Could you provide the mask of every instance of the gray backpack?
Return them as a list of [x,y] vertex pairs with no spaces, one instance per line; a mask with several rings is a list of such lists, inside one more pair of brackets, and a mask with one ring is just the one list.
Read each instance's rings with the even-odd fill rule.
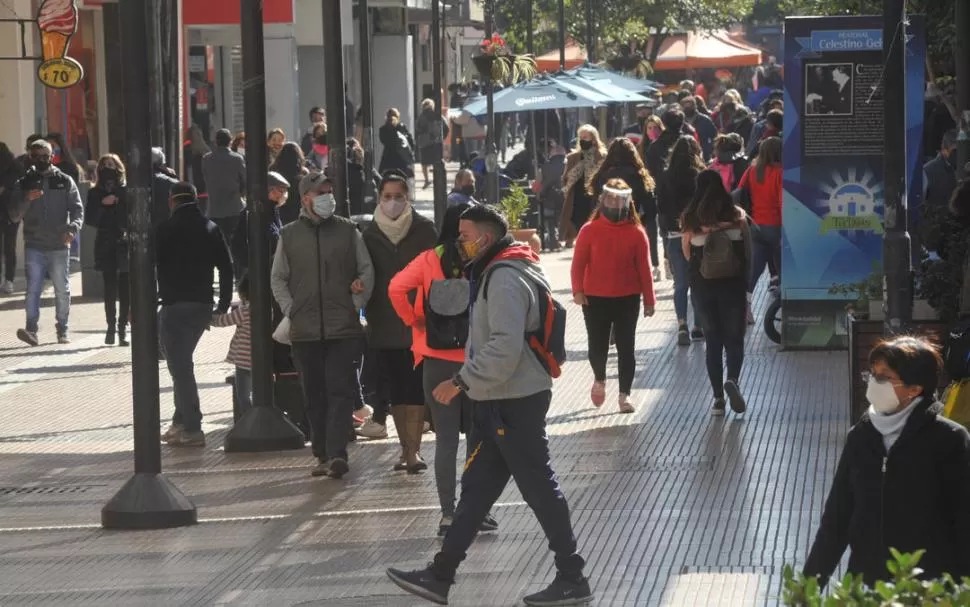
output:
[[743,263],[736,251],[737,241],[731,239],[726,230],[715,230],[708,234],[703,248],[700,266],[700,273],[703,278],[711,280],[715,279],[736,278],[742,275]]

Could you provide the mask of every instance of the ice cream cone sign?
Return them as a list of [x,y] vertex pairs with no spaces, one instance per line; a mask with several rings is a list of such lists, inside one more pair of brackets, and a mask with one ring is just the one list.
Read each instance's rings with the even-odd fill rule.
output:
[[37,20],[40,33],[43,60],[38,69],[38,76],[42,83],[50,88],[63,89],[71,87],[80,82],[84,74],[83,67],[75,60],[67,56],[71,39],[77,30],[78,22],[78,12],[76,0],[41,0]]

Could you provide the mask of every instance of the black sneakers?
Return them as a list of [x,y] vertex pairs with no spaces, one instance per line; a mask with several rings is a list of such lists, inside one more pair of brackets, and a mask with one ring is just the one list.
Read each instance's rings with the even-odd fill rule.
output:
[[729,401],[731,409],[738,414],[743,414],[746,410],[746,403],[744,398],[739,389],[737,382],[733,380],[729,380],[724,383],[724,389]]
[[686,346],[690,345],[691,341],[690,333],[686,325],[680,325],[678,332],[677,342],[679,346]]
[[725,414],[726,404],[724,398],[715,398],[714,402],[711,409],[711,415],[715,417],[723,417]]
[[39,341],[36,332],[32,332],[25,329],[19,329],[16,334],[17,338],[31,346],[39,346]]
[[409,593],[440,605],[448,605],[448,594],[453,581],[443,580],[438,577],[430,565],[424,569],[412,571],[404,571],[392,568],[387,569],[387,575],[397,586]]
[[349,466],[347,461],[341,458],[334,458],[329,461],[329,465],[327,475],[328,476],[333,479],[340,479],[349,472]]
[[538,607],[553,607],[579,605],[583,605],[592,601],[593,597],[587,578],[583,577],[578,580],[570,580],[557,573],[556,577],[552,583],[543,591],[524,597],[523,601],[526,605]]
[[479,532],[487,532],[498,531],[499,525],[497,521],[491,513],[489,513],[482,522],[479,528]]

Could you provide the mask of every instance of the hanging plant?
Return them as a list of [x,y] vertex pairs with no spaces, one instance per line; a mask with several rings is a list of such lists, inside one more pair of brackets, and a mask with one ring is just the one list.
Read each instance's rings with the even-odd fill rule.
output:
[[539,72],[532,54],[516,55],[510,52],[504,39],[498,34],[494,34],[491,38],[485,39],[480,46],[480,54],[471,58],[483,80],[494,83],[510,85],[533,78]]

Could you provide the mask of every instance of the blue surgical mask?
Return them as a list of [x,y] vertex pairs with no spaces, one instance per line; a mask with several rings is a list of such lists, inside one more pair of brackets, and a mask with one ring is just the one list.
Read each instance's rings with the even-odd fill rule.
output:
[[322,219],[329,219],[334,214],[335,206],[335,199],[333,193],[321,194],[313,198],[312,205],[313,213]]

